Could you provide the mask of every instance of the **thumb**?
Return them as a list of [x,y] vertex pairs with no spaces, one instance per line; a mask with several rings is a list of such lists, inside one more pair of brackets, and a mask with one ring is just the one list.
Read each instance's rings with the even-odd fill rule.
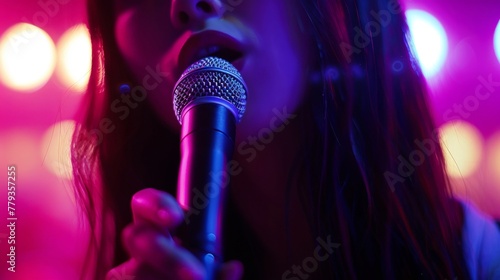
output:
[[222,265],[222,266],[219,273],[220,277],[221,280],[238,280],[242,279],[244,268],[243,269],[243,264],[239,261],[234,260],[226,263]]

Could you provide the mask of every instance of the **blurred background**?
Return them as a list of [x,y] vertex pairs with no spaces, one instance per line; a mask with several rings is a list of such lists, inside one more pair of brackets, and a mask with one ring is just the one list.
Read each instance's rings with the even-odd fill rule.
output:
[[[16,273],[7,272],[9,228],[0,225],[0,279],[77,279],[87,241],[85,226],[80,222],[71,186],[71,164],[69,158],[69,144],[74,125],[74,114],[85,90],[90,68],[90,41],[85,24],[85,5],[83,0],[1,0],[0,23],[0,170],[0,178],[3,186],[7,185],[7,168],[14,164],[16,168],[16,188],[15,213],[11,216],[7,211],[7,188],[2,188],[0,195],[1,210],[0,216],[2,223],[8,224],[7,217],[16,217]],[[452,179],[453,187],[458,196],[473,203],[487,215],[500,219],[500,6],[499,0],[458,1],[406,0],[407,14],[417,54],[432,92],[431,101],[436,121],[439,125],[443,143],[447,152],[447,170]],[[401,70],[402,65],[396,61],[392,66],[395,71]]]

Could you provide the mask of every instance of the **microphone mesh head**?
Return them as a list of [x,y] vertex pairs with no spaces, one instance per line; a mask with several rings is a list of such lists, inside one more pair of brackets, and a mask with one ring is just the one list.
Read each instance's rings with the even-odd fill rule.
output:
[[225,100],[235,107],[236,121],[240,121],[246,108],[247,88],[241,75],[233,65],[226,60],[216,57],[206,57],[194,63],[185,70],[174,87],[173,93],[174,97],[174,111],[178,120],[182,125],[182,111],[193,101],[202,97],[215,97]]

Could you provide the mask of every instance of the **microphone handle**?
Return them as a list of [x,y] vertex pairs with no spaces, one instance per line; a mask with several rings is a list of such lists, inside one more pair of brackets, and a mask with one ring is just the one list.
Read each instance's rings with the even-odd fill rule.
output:
[[190,250],[203,264],[207,271],[207,280],[215,280],[219,265],[222,263],[222,232],[224,209],[227,188],[230,179],[227,170],[227,165],[233,154],[236,121],[233,113],[223,105],[211,103],[203,103],[186,108],[187,112],[183,116],[181,135],[181,155],[177,191],[177,199],[181,206],[186,210],[184,234],[181,238],[183,246]]

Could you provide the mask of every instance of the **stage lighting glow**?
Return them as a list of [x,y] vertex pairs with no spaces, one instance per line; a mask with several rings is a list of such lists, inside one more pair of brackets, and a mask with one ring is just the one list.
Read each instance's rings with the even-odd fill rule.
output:
[[500,63],[500,19],[496,27],[494,35],[494,47],[496,55]]
[[448,42],[445,30],[440,22],[432,15],[424,11],[418,10],[407,10],[406,14],[410,31],[415,49],[414,51],[420,63],[423,74],[427,77],[431,77],[437,73],[443,65],[447,55],[448,49]]
[[500,132],[499,132],[497,133],[491,137],[488,143],[488,168],[493,178],[500,187]]
[[48,34],[41,29],[33,25],[26,23],[19,23],[7,29],[0,39],[0,80],[8,87],[18,91],[29,92],[35,91],[46,83],[51,76],[54,70],[56,62],[56,56],[54,43]]
[[29,129],[15,128],[17,129],[0,132],[0,165],[5,166],[14,164],[21,168],[23,173],[35,176],[40,162],[36,157],[32,156],[37,153],[39,136],[36,132]]
[[71,28],[64,33],[57,45],[59,57],[58,70],[57,72],[60,79],[64,85],[77,92],[83,92],[86,88],[90,76],[91,60],[91,43],[88,30],[84,24],[80,24]]
[[463,121],[455,121],[444,124],[440,129],[440,136],[446,163],[446,168],[447,172],[451,177],[460,178],[465,178],[473,174],[479,166],[482,155],[482,138],[480,133],[473,125]]
[[71,120],[66,120],[54,124],[48,128],[44,134],[42,141],[41,155],[43,160],[44,166],[46,166],[52,173],[61,178],[72,179],[72,172],[70,154],[70,148],[72,135],[75,128],[75,122]]

